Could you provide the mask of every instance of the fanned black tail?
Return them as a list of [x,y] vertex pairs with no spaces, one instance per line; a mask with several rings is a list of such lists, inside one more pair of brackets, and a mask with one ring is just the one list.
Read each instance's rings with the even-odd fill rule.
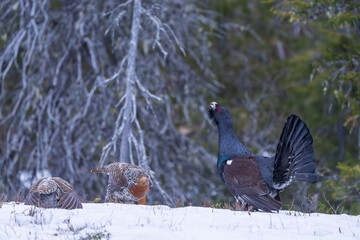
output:
[[304,122],[298,117],[294,115],[289,116],[281,134],[275,157],[274,166],[274,175],[273,173],[274,188],[278,189],[282,189],[292,183],[293,180],[304,181],[315,183],[317,179],[317,175],[315,173],[315,157],[313,147],[313,140],[309,130]]

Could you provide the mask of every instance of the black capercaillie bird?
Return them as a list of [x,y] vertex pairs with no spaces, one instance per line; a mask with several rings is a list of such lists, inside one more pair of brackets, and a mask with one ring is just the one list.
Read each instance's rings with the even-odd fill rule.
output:
[[80,198],[73,188],[70,183],[61,178],[57,177],[43,177],[34,183],[29,192],[25,200],[25,205],[33,205],[38,207],[49,208],[56,208],[71,209],[82,208],[82,206]]
[[280,192],[294,181],[303,181],[315,183],[317,179],[314,150],[312,145],[313,141],[312,137],[305,123],[298,117],[294,115],[289,116],[282,131],[277,147],[275,156],[269,158],[263,156],[255,155],[239,141],[235,135],[231,118],[227,109],[213,101],[210,105],[209,116],[218,127],[219,137],[219,148],[217,166],[217,170],[220,177],[237,201],[243,205],[247,205],[249,209],[259,209],[267,212],[278,211],[281,207],[281,203]]

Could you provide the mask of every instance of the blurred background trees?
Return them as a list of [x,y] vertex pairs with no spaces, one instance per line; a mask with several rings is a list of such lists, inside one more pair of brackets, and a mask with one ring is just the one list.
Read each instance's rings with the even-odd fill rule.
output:
[[13,196],[21,189],[26,192],[32,180],[45,175],[60,176],[70,181],[90,201],[105,194],[106,177],[89,175],[90,168],[116,161],[126,161],[141,165],[151,170],[157,182],[155,189],[150,193],[150,201],[171,204],[177,199],[197,205],[205,202],[234,201],[217,176],[215,167],[217,148],[216,129],[208,120],[206,114],[209,103],[214,100],[230,109],[238,137],[257,154],[273,154],[286,117],[292,113],[299,115],[307,124],[313,136],[319,176],[319,182],[313,185],[298,183],[283,192],[284,208],[295,208],[307,211],[333,212],[332,208],[355,214],[360,213],[360,79],[359,75],[360,35],[359,7],[357,1],[237,1],[233,0],[185,1],[75,1],[57,0],[25,1],[3,1],[0,5],[0,78],[1,82],[0,109],[0,191]]
[[[312,71],[310,79],[322,82],[323,94],[329,98],[328,107],[328,116],[335,117],[333,124],[338,124],[337,134],[338,150],[338,158],[329,158],[324,174],[325,183],[322,187],[324,199],[328,198],[334,201],[333,207],[340,209],[344,208],[348,211],[354,213],[360,213],[360,130],[359,126],[360,118],[360,2],[355,0],[337,1],[321,0],[317,1],[270,1],[273,5],[272,10],[276,15],[289,22],[298,22],[311,28],[313,32],[318,31],[324,35],[317,38],[318,44],[312,59]],[[320,203],[320,208],[326,208]],[[336,170],[332,169],[336,164]]]

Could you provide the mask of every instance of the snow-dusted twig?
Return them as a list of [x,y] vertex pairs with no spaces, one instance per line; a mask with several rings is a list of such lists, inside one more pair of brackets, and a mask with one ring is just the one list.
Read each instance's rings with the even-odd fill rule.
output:
[[168,53],[164,48],[161,42],[160,43],[161,35],[162,32],[166,37],[167,35],[167,39],[171,42],[171,38],[168,35],[168,33],[172,36],[179,48],[183,55],[186,56],[186,54],[184,48],[183,48],[181,43],[176,35],[169,25],[167,24],[162,23],[160,19],[153,15],[149,10],[144,10],[143,8],[143,12],[152,20],[156,27],[156,32],[155,39],[153,43],[153,48],[155,48],[155,46],[158,46],[163,55],[163,56],[165,60],[168,54]]

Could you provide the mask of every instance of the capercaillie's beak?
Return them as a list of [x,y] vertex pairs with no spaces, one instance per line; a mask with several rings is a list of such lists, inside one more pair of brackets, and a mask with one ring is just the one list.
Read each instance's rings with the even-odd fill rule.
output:
[[218,105],[217,102],[211,102],[210,105],[211,109],[214,110],[215,110],[215,109],[217,106]]

